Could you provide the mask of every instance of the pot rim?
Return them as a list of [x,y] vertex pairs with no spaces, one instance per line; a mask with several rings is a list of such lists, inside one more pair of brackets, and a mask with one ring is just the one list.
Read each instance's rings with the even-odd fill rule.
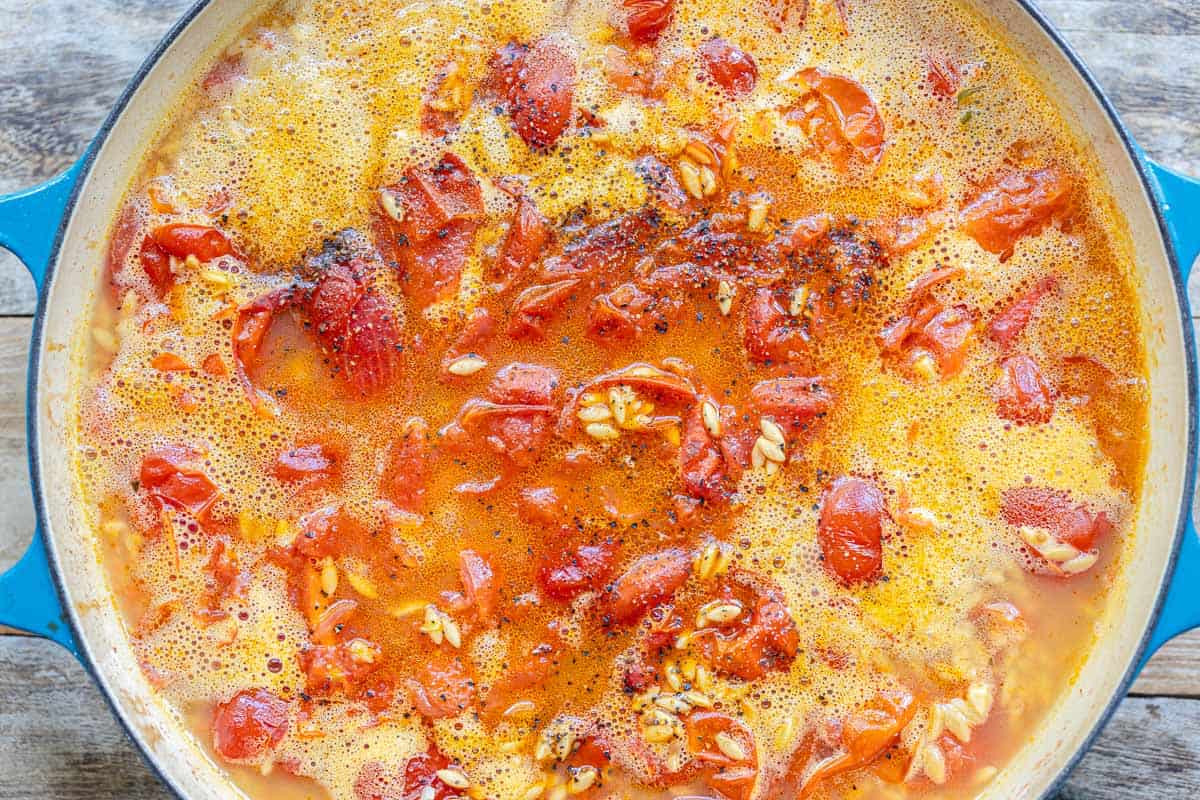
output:
[[[1046,800],[1054,795],[1089,751],[1134,682],[1164,604],[1191,515],[1197,472],[1197,359],[1185,279],[1170,237],[1163,208],[1143,157],[1117,111],[1086,65],[1032,0],[1009,0],[1031,18],[1076,71],[1100,106],[1136,169],[1145,202],[1149,202],[1167,260],[1179,310],[1187,373],[1188,412],[1184,480],[1172,546],[1149,619],[1122,678],[1114,688],[1105,707],[1078,748],[1066,759],[1039,798]],[[169,773],[160,766],[102,679],[96,661],[69,599],[49,526],[40,467],[38,382],[46,309],[65,234],[76,209],[81,189],[91,174],[99,150],[154,66],[212,0],[196,0],[162,37],[135,72],[86,149],[80,163],[81,169],[68,198],[52,245],[39,292],[31,338],[26,397],[26,434],[36,523],[43,532],[42,540],[53,582],[78,647],[78,657],[148,767],[175,796],[184,800],[188,797]]]

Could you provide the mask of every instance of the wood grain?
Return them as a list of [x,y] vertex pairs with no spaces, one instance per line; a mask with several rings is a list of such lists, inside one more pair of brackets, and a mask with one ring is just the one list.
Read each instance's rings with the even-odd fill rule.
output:
[[[189,4],[191,0],[0,0],[0,187],[0,192],[26,187],[58,173],[78,157],[146,53]],[[0,800],[37,797],[53,800],[108,800],[169,797],[132,747],[83,669],[67,654],[46,641],[0,633]],[[1040,0],[1038,4],[1098,78],[1136,138],[1152,157],[1175,169],[1200,174],[1200,0]],[[1200,786],[1200,698],[1200,664],[1199,632],[1172,641],[1151,661],[1110,724],[1055,800],[1155,800],[1191,797]],[[0,251],[0,509],[0,571],[10,565],[25,548],[34,521],[25,460],[24,389],[28,337],[35,296],[31,281],[14,258]]]
[[[0,800],[48,798],[55,800],[154,800],[170,797],[138,755],[83,669],[67,654],[50,643],[28,637],[7,637],[0,647],[0,741]],[[1186,798],[1200,785],[1200,701],[1169,698],[1132,698],[1127,699],[1054,800],[1168,800]]]

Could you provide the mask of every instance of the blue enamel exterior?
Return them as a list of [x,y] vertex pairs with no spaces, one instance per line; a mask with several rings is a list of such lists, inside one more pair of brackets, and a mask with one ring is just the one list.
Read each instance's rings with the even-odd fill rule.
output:
[[[44,284],[56,238],[76,182],[83,170],[84,161],[80,160],[67,171],[45,183],[25,191],[0,196],[0,244],[20,258],[31,274],[40,292]],[[34,530],[33,540],[20,561],[0,577],[0,623],[53,640],[78,657],[79,653],[47,560],[47,552],[40,528]],[[27,416],[32,417],[36,409],[27,407]],[[30,446],[29,457],[34,458],[34,449]],[[26,402],[32,402],[32,392]]]
[[[1157,619],[1148,641],[1139,670],[1161,645],[1176,635],[1200,626],[1200,541],[1191,512],[1191,503],[1189,497],[1187,520],[1175,567]],[[1186,284],[1193,266],[1200,254],[1200,181],[1182,176],[1145,158],[1171,242],[1174,248],[1185,290],[1182,295],[1186,298]],[[1192,408],[1191,413],[1196,414],[1198,409]]]

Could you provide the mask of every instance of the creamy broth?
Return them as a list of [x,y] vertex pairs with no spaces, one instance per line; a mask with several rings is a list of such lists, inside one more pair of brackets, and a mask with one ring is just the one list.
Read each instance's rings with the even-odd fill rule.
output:
[[948,0],[798,3],[625,0],[364,4],[295,0],[270,9],[203,73],[148,155],[111,233],[78,413],[79,481],[95,509],[98,547],[145,676],[249,796],[281,798],[968,798],[977,795],[1035,735],[1042,713],[1067,691],[1092,646],[1134,533],[1146,443],[1145,357],[1126,239],[1091,158],[1012,50],[966,8]]

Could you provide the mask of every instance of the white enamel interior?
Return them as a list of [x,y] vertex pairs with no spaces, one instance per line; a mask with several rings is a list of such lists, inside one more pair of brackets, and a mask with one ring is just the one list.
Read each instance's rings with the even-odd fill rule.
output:
[[[47,297],[39,353],[36,412],[43,528],[62,578],[80,644],[96,667],[97,677],[141,747],[179,794],[191,798],[235,797],[238,792],[169,713],[142,677],[108,593],[85,516],[76,500],[68,449],[70,396],[79,370],[81,338],[97,284],[107,229],[142,153],[199,62],[224,46],[261,6],[253,0],[212,0],[167,49],[134,94],[99,150],[68,226]],[[1126,216],[1134,245],[1150,362],[1152,434],[1144,501],[1123,596],[1113,603],[1107,630],[1071,691],[1048,714],[1045,724],[1029,733],[1029,743],[994,783],[986,797],[1013,799],[1041,796],[1083,745],[1124,680],[1148,624],[1170,560],[1184,482],[1189,432],[1187,363],[1179,303],[1157,221],[1133,163],[1115,127],[1079,73],[1032,17],[1012,0],[974,0],[1024,51],[1062,107],[1069,110],[1107,171],[1113,197]]]

